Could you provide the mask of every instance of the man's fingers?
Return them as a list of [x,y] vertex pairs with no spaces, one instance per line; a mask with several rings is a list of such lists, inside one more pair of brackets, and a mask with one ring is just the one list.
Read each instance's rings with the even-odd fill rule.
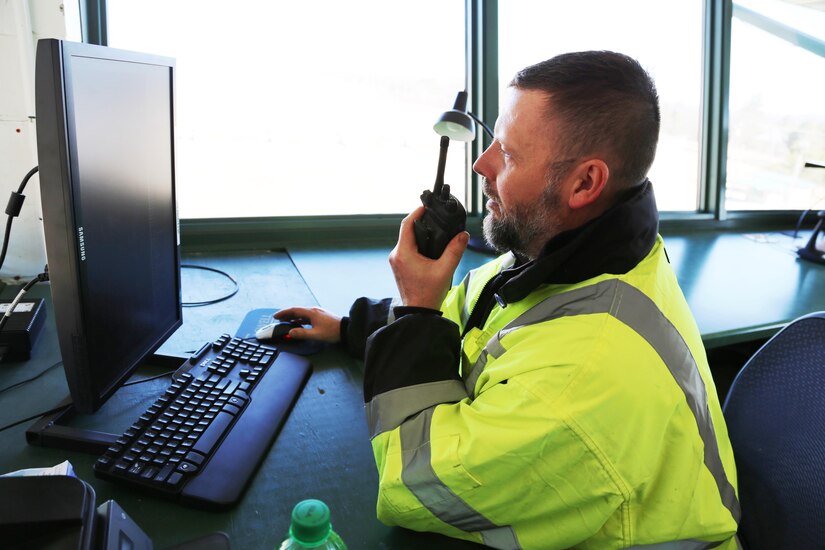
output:
[[274,318],[280,321],[294,321],[306,326],[291,329],[289,333],[290,337],[296,339],[316,340],[335,343],[340,341],[340,331],[341,317],[319,307],[289,307],[274,313]]
[[454,270],[458,264],[467,246],[470,236],[468,232],[464,231],[454,236],[452,240],[450,241],[442,254],[442,259],[446,257]]
[[411,239],[413,243],[415,242],[414,231],[414,221],[421,218],[424,212],[424,206],[419,206],[402,220],[399,230],[399,244],[403,242],[407,242]]
[[272,316],[279,321],[302,320],[307,320],[311,319],[311,309],[300,307],[291,307],[278,311]]
[[303,340],[309,338],[311,339],[313,335],[313,331],[303,328],[292,328],[288,334],[290,339]]

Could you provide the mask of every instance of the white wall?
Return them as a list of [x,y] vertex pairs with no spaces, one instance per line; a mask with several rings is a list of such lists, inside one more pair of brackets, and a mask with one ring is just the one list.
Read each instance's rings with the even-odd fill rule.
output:
[[[66,19],[62,0],[0,0],[0,239],[6,224],[5,206],[12,191],[16,191],[27,172],[37,164],[34,86],[35,45],[39,38],[64,38],[66,34]],[[29,181],[23,193],[26,198],[19,217],[14,219],[6,259],[0,271],[0,279],[7,282],[21,279],[24,283],[42,271],[46,262],[40,199],[39,179],[36,174]],[[77,12],[69,9],[70,17]]]

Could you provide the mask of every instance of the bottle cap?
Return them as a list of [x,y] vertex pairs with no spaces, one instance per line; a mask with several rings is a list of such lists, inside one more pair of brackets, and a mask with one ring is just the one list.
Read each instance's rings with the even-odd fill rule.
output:
[[329,509],[323,501],[312,499],[302,501],[295,505],[291,514],[290,536],[298,542],[306,546],[310,546],[324,542],[331,530]]

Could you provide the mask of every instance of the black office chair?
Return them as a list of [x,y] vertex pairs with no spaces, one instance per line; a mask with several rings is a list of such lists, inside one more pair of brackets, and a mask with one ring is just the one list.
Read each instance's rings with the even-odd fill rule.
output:
[[770,339],[749,359],[732,384],[723,408],[736,461],[742,517],[738,536],[746,549],[825,549],[825,311],[804,316],[790,323]]

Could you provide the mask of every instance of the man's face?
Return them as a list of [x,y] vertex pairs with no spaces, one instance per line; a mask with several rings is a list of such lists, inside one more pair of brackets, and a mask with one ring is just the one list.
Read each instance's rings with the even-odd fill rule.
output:
[[548,96],[542,92],[511,88],[495,127],[495,138],[492,144],[475,162],[474,170],[484,177],[484,194],[489,198],[486,204],[488,213],[484,220],[484,236],[498,250],[512,250],[532,258],[536,256],[544,243],[561,230],[568,210],[563,200],[564,174],[571,160],[557,157],[552,124],[546,119]]

